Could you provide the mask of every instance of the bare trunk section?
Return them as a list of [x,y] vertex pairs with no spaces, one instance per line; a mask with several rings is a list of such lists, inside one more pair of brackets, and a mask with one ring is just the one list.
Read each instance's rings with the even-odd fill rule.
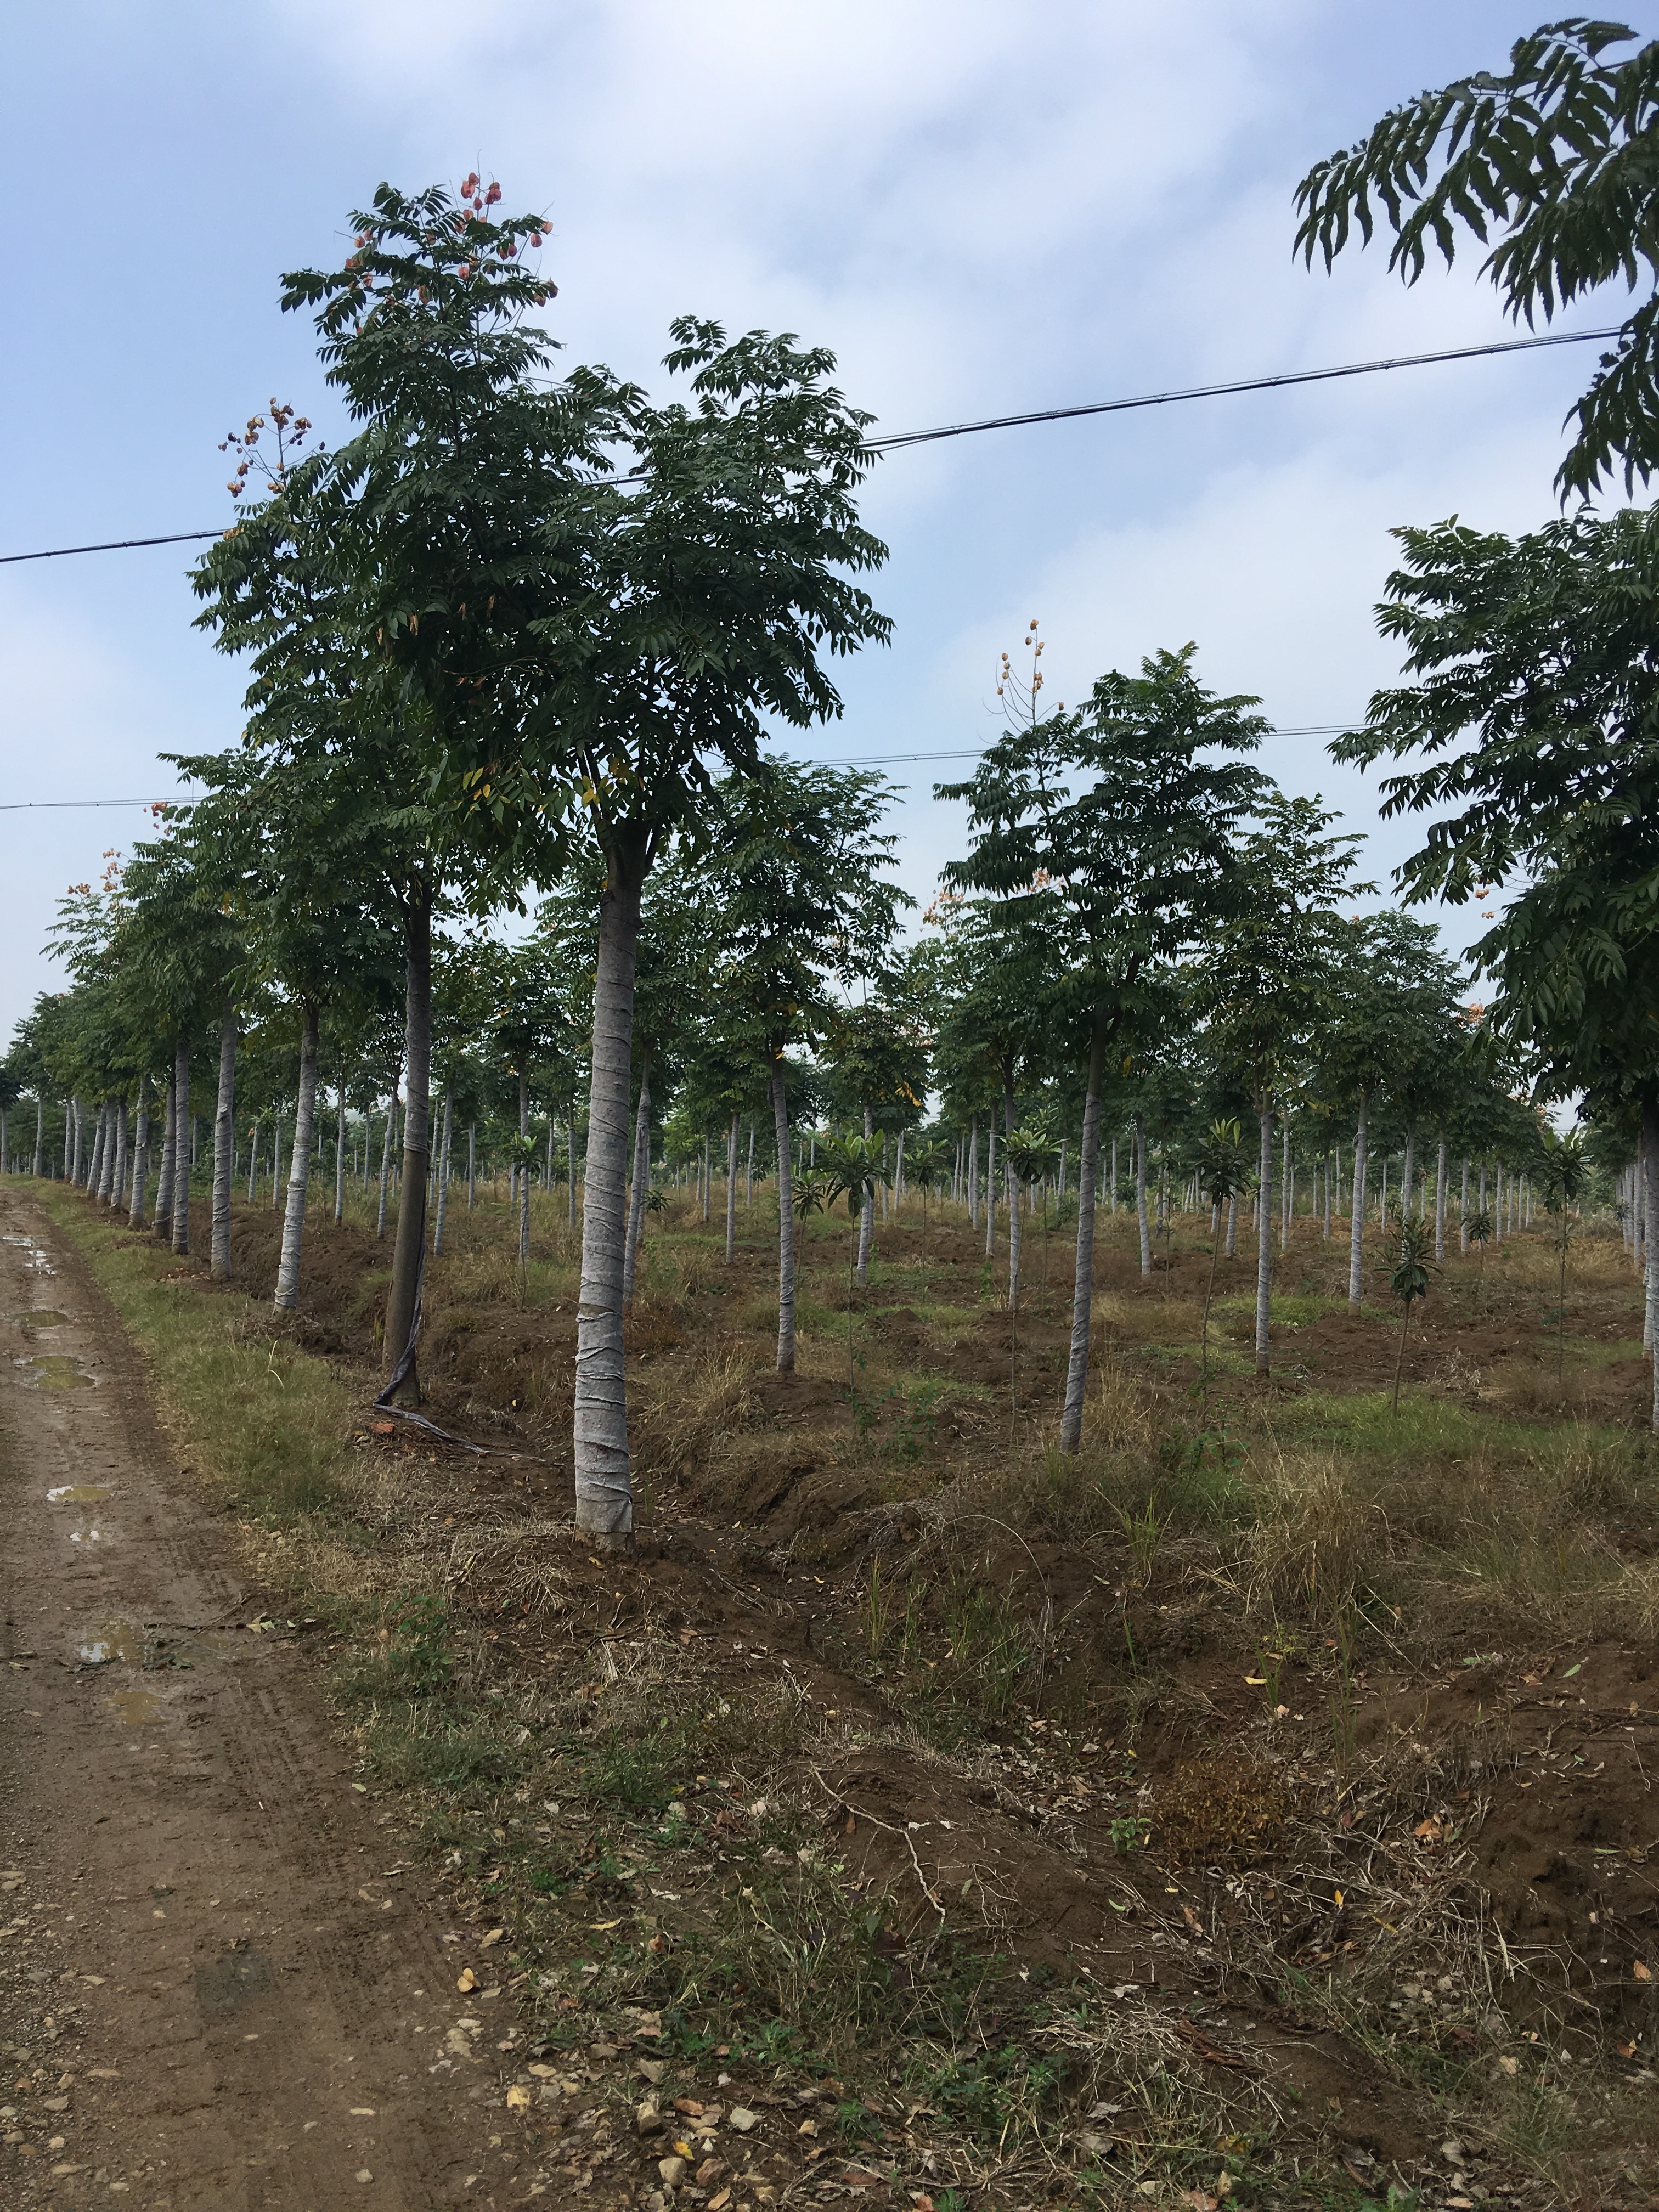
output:
[[343,1194],[345,1181],[345,1163],[348,1138],[348,1112],[343,1072],[337,1084],[337,1149],[335,1195],[335,1219],[337,1225],[343,1219]]
[[434,1254],[442,1250],[450,1173],[453,1096],[453,1078],[452,1073],[446,1076],[433,1248]]
[[175,1126],[173,1150],[174,1164],[172,1215],[172,1249],[177,1255],[189,1254],[190,1132],[190,1049],[187,1039],[180,1038],[175,1044],[173,1102]]
[[735,1249],[736,1180],[740,1117],[735,1112],[732,1118],[728,1139],[726,1208],[726,1260],[728,1266],[733,1262]]
[[1133,1120],[1133,1142],[1137,1209],[1139,1243],[1140,1272],[1143,1278],[1150,1278],[1152,1272],[1151,1237],[1147,1200],[1146,1142],[1144,1115],[1137,1112]]
[[318,1074],[319,1015],[315,1006],[307,1001],[303,1006],[299,1088],[283,1220],[278,1273],[273,1303],[280,1309],[292,1310],[296,1306]]
[[1363,1091],[1359,1097],[1356,1139],[1353,1158],[1348,1299],[1351,1311],[1359,1312],[1363,1294],[1363,1232],[1365,1208],[1368,1161],[1367,1097]]
[[1011,1310],[1018,1310],[1019,1301],[1022,1225],[1020,1202],[1021,1188],[1011,1146],[1014,1126],[1015,1096],[1011,1073],[1005,1077],[1005,1119],[1006,1195],[1008,1208],[1008,1297]]
[[1271,1103],[1260,1109],[1261,1152],[1258,1221],[1258,1262],[1255,1337],[1255,1363],[1257,1374],[1264,1376],[1269,1372],[1269,1333],[1272,1260],[1271,1211],[1273,1160],[1273,1112]]
[[1435,1257],[1437,1263],[1443,1263],[1445,1257],[1447,1200],[1447,1149],[1443,1129],[1441,1129],[1437,1139],[1435,1211]]
[[520,1068],[518,1084],[518,1130],[520,1156],[514,1163],[509,1188],[516,1208],[518,1229],[518,1256],[521,1267],[527,1265],[530,1219],[528,1165],[523,1155],[527,1148],[529,1109],[526,1069]]
[[379,1181],[379,1197],[376,1234],[378,1239],[384,1237],[387,1210],[392,1146],[396,1123],[402,1072],[400,1067],[395,1076],[383,1133],[382,1154]]
[[[1645,1184],[1644,1240],[1649,1259],[1645,1299],[1646,1332],[1649,1343],[1659,1342],[1656,1329],[1659,1325],[1659,1095],[1648,1091],[1642,1100],[1642,1134]],[[1650,1421],[1655,1431],[1659,1432],[1659,1354],[1654,1356]]]
[[977,1231],[979,1211],[979,1131],[978,1118],[976,1115],[970,1118],[967,1165],[968,1188],[967,1200],[970,1230]]
[[631,1548],[633,1522],[623,1360],[624,1213],[634,1006],[641,889],[649,859],[646,841],[640,836],[607,855],[607,881],[601,906],[594,1000],[574,1428],[577,1528],[604,1547]]
[[[874,1193],[872,1184],[866,1182],[860,1214],[857,1254],[856,1279],[859,1287],[866,1286],[868,1266],[872,1242],[874,1221]],[[873,1136],[873,1120],[872,1109],[866,1104],[863,1110],[863,1132],[866,1150]]]
[[234,1142],[234,1107],[237,1025],[234,1007],[228,1000],[222,1012],[218,1081],[215,1126],[210,1245],[210,1272],[214,1276],[228,1280],[232,1272],[230,1218]]
[[176,1129],[173,1082],[169,1076],[163,1096],[162,1148],[158,1175],[158,1185],[153,1218],[153,1232],[158,1238],[170,1235]]
[[773,1064],[770,1083],[778,1162],[779,1243],[779,1316],[776,1366],[780,1374],[793,1374],[795,1364],[795,1261],[791,1146],[784,1064],[781,1054]]
[[649,1182],[651,1091],[650,1086],[651,1053],[648,1046],[642,1054],[639,1093],[634,1140],[633,1172],[627,1221],[623,1273],[623,1300],[626,1306],[633,1298]]
[[1060,1438],[1061,1451],[1074,1455],[1079,1449],[1088,1376],[1091,1322],[1092,1273],[1096,1206],[1096,1184],[1099,1152],[1102,1088],[1106,1040],[1105,1028],[1097,1024],[1091,1042],[1079,1165],[1078,1223],[1072,1333]]
[[384,1344],[385,1371],[388,1382],[401,1371],[398,1395],[407,1403],[419,1403],[420,1394],[415,1347],[419,1322],[421,1276],[425,1243],[429,1149],[431,1042],[431,887],[424,879],[411,893],[405,914],[406,1014],[404,1057],[406,1085],[402,1176]]
[[128,1161],[127,1133],[127,1112],[125,1101],[124,1097],[116,1102],[116,1154],[110,1202],[114,1208],[119,1209],[125,1197]]

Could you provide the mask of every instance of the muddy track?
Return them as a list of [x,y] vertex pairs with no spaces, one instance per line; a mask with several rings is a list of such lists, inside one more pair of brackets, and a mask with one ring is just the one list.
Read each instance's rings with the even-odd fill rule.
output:
[[494,2068],[438,2062],[457,2007],[442,1910],[381,1834],[334,1736],[296,1635],[246,1625],[260,1610],[235,1574],[229,1537],[171,1468],[124,1334],[104,1297],[38,1206],[0,1190],[0,1490],[5,1530],[0,1677],[0,2200],[9,2206],[123,2203],[177,2212],[352,2205],[396,2212],[460,2202],[495,2205],[524,2198],[506,2169]]

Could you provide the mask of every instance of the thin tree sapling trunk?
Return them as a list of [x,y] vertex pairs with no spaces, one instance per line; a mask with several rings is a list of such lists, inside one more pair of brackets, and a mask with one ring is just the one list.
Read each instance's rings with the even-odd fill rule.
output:
[[453,1094],[453,1071],[446,1075],[433,1248],[434,1253],[441,1253],[446,1218],[450,1169]]
[[407,1085],[404,1126],[403,1167],[384,1344],[385,1371],[388,1378],[410,1357],[399,1395],[408,1404],[420,1402],[418,1372],[412,1356],[419,1304],[420,1277],[425,1243],[429,1147],[431,1037],[431,890],[424,878],[411,890],[405,912],[406,1014],[404,1057]]
[[779,1314],[776,1364],[779,1374],[793,1374],[795,1364],[795,1259],[791,1145],[784,1065],[781,1051],[772,1065],[770,1085],[777,1150],[779,1222]]
[[1077,1242],[1071,1339],[1060,1437],[1061,1451],[1074,1455],[1079,1450],[1090,1360],[1097,1171],[1100,1146],[1101,1097],[1107,1036],[1104,1024],[1097,1023],[1091,1040],[1079,1165]]
[[632,1304],[649,1180],[651,1092],[650,1086],[651,1049],[647,1045],[642,1051],[634,1143],[633,1171],[629,1194],[623,1269],[623,1304]]
[[292,1310],[296,1307],[318,1077],[319,1014],[314,1004],[307,1000],[303,1005],[299,1086],[274,1303],[281,1310]]
[[114,1208],[119,1209],[125,1195],[128,1161],[127,1129],[127,1112],[125,1098],[122,1097],[115,1102],[116,1124],[116,1150],[110,1202]]
[[728,1138],[726,1198],[726,1261],[729,1266],[733,1262],[735,1250],[736,1182],[739,1128],[739,1115],[734,1112],[732,1117]]
[[1272,1261],[1271,1207],[1273,1160],[1273,1110],[1270,1101],[1258,1109],[1261,1138],[1255,1336],[1255,1364],[1258,1375],[1267,1376],[1270,1368],[1269,1334]]
[[1443,1263],[1445,1256],[1445,1240],[1448,1187],[1446,1141],[1443,1128],[1439,1131],[1437,1139],[1435,1211],[1435,1256],[1437,1263]]
[[1348,1297],[1351,1312],[1360,1311],[1363,1292],[1363,1234],[1366,1195],[1368,1158],[1367,1096],[1362,1090],[1359,1096],[1356,1139],[1353,1158]]
[[1006,1192],[1008,1212],[1008,1296],[1011,1312],[1017,1310],[1019,1300],[1022,1229],[1020,1202],[1021,1188],[1012,1146],[1015,1100],[1011,1073],[1005,1077],[1005,1138]]
[[214,1161],[211,1206],[210,1271],[215,1277],[228,1280],[232,1272],[230,1211],[234,1146],[234,1103],[237,1026],[234,1008],[228,1000],[222,1012],[218,1082],[214,1134]]
[[[468,1171],[467,1209],[469,1212],[474,1210],[476,1195],[476,1118],[469,1121],[468,1142]],[[573,1193],[574,1189],[574,1162],[573,1158]]]
[[386,1113],[379,1182],[377,1226],[377,1238],[384,1238],[387,1211],[392,1149],[398,1103],[398,1090],[402,1079],[401,1066],[396,1073]]
[[[1659,1342],[1659,1092],[1647,1091],[1642,1096],[1642,1144],[1645,1191],[1644,1209],[1644,1243],[1648,1257],[1644,1304],[1647,1342]],[[1654,1356],[1650,1416],[1652,1429],[1659,1433],[1659,1356]]]
[[995,1157],[996,1146],[996,1126],[994,1109],[988,1114],[986,1180],[984,1195],[985,1224],[985,1255],[988,1262],[994,1255],[994,1226],[996,1212]]
[[1133,1121],[1133,1145],[1135,1169],[1137,1216],[1139,1238],[1140,1272],[1143,1278],[1150,1279],[1152,1272],[1152,1243],[1147,1199],[1146,1141],[1144,1114],[1137,1113]]
[[173,1083],[170,1075],[163,1093],[161,1152],[158,1173],[158,1182],[153,1219],[153,1233],[159,1238],[171,1236],[172,1193],[176,1128]]
[[[856,1267],[856,1280],[860,1287],[866,1287],[873,1235],[874,1218],[874,1191],[872,1183],[866,1181],[860,1212]],[[866,1152],[873,1135],[873,1120],[872,1109],[866,1103],[863,1109],[863,1131]]]
[[343,1070],[337,1079],[337,1149],[334,1217],[337,1225],[343,1223],[348,1134],[348,1115],[347,1103]]
[[633,1519],[623,1364],[624,1205],[631,1082],[632,1035],[641,889],[649,859],[647,842],[641,835],[609,854],[600,912],[592,1024],[590,1109],[586,1155],[574,1424],[576,1525],[602,1547],[631,1549]]
[[176,1255],[187,1255],[190,1249],[189,1200],[190,1191],[190,1048],[187,1037],[176,1042],[173,1085],[175,1129],[172,1234],[172,1249]]

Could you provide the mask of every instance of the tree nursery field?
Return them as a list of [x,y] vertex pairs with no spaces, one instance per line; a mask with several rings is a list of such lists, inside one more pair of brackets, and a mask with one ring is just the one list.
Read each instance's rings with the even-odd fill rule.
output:
[[1648,2203],[1656,2017],[1653,1627],[1659,1484],[1646,1437],[1640,1289],[1615,1225],[1594,1222],[1571,1250],[1564,1330],[1553,1236],[1527,1231],[1449,1265],[1411,1319],[1397,1410],[1389,1402],[1402,1329],[1381,1232],[1367,1236],[1365,1307],[1349,1312],[1346,1243],[1302,1215],[1277,1263],[1272,1379],[1255,1374],[1253,1261],[1220,1258],[1201,1382],[1209,1218],[1178,1216],[1143,1278],[1132,1216],[1102,1224],[1083,1448],[1063,1455],[1051,1435],[1068,1339],[1070,1237],[1027,1220],[1024,1297],[1012,1317],[962,1206],[911,1197],[876,1228],[866,1287],[848,1291],[854,1222],[810,1218],[799,1252],[797,1371],[775,1371],[776,1209],[766,1183],[738,1208],[734,1259],[688,1191],[649,1220],[627,1331],[639,1520],[632,1556],[595,1553],[568,1517],[578,1254],[560,1194],[534,1194],[527,1264],[500,1195],[455,1208],[425,1281],[423,1426],[371,1410],[390,1268],[370,1213],[312,1231],[304,1313],[274,1312],[279,1217],[238,1204],[228,1286],[56,1184],[12,1185],[43,1200],[134,1341],[176,1456],[213,1501],[242,1577],[241,1616],[299,1649],[385,1839],[455,1927],[444,2033],[488,2114],[500,2200],[727,2206],[826,2201],[920,2205]]

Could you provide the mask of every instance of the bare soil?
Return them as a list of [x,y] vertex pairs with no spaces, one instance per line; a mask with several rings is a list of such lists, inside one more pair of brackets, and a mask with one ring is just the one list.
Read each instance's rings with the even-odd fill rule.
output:
[[3,1822],[0,1945],[0,2200],[11,2206],[127,2203],[172,2212],[358,2205],[393,2212],[463,2202],[506,2203],[500,2167],[480,2185],[500,2120],[469,2098],[476,2068],[430,2073],[455,2018],[453,1930],[426,1870],[398,1857],[353,1787],[353,1768],[304,1654],[307,1632],[238,1582],[228,1531],[172,1468],[123,1333],[83,1265],[27,1199],[0,1189],[0,1303],[16,1345],[0,1375],[0,1476],[6,1529],[0,1677],[0,1822]]

